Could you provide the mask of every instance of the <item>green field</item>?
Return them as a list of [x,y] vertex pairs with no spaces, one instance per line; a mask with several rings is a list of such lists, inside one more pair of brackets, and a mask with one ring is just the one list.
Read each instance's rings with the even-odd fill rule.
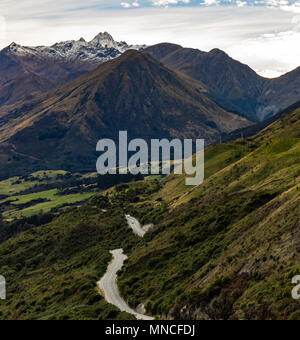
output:
[[[68,172],[64,171],[40,171],[30,175],[33,179],[33,181],[27,182],[19,177],[16,177],[10,178],[6,180],[0,181],[0,195],[14,195],[20,192],[34,187],[34,185],[41,184],[45,184],[50,182],[48,181],[54,181],[56,176],[60,174],[64,175]],[[16,184],[19,180],[21,183]],[[37,181],[42,179],[42,182]],[[48,177],[47,179],[45,178]]]
[[[51,212],[54,209],[65,208],[69,205],[79,204],[85,201],[98,192],[94,185],[89,185],[79,184],[86,180],[89,181],[97,178],[97,175],[93,173],[89,174],[71,174],[65,171],[39,171],[25,177],[14,177],[0,182],[0,196],[4,198],[0,202],[3,218],[9,221],[38,214]],[[62,186],[66,189],[71,190],[79,186],[78,193],[65,194],[61,195],[59,190]],[[53,187],[47,191],[47,186]]]
[[[47,191],[41,192],[20,196],[13,196],[13,199],[19,200],[16,202],[11,202],[16,208],[3,213],[4,218],[11,220],[16,218],[29,217],[41,213],[46,213],[51,211],[51,209],[59,207],[66,204],[71,204],[83,202],[95,194],[95,192],[79,194],[75,194],[62,196],[56,195],[59,191],[56,189]],[[29,202],[33,200],[40,199],[38,198],[50,200],[49,202],[45,202],[37,204],[31,207],[25,208],[21,210],[18,209],[18,205]],[[0,205],[1,204],[8,200],[0,201]]]

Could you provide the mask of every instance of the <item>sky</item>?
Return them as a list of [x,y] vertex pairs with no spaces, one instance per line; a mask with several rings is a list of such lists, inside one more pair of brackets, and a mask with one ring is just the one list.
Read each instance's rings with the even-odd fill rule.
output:
[[170,42],[206,51],[216,48],[222,49],[232,57],[247,64],[260,74],[267,77],[277,77],[300,66],[300,0],[84,0],[0,0],[0,49],[14,42],[27,46],[46,45],[51,45],[59,41],[83,38],[90,41],[97,33],[107,31],[118,41],[125,41],[131,44],[145,44],[150,45],[162,42]]

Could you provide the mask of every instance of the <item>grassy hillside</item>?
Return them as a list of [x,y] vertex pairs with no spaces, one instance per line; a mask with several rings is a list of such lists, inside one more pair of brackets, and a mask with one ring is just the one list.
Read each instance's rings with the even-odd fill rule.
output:
[[[300,185],[300,108],[252,138],[210,147],[206,150],[206,181],[198,187],[185,187],[184,177],[171,175],[163,179],[149,177],[146,181],[120,185],[93,198],[84,205],[63,214],[47,225],[35,228],[20,234],[0,244],[0,273],[8,279],[8,300],[0,302],[0,319],[65,319],[107,319],[130,318],[106,303],[96,290],[96,283],[104,273],[110,258],[109,250],[123,247],[129,259],[121,273],[119,283],[123,295],[134,308],[141,303],[145,304],[147,311],[160,318],[203,319],[300,319],[300,303],[291,298],[291,278],[300,273],[300,244],[299,221]],[[155,223],[155,228],[142,239],[134,236],[126,225],[125,212],[137,217],[144,223]]]
[[[238,140],[233,143],[208,148],[206,155],[206,181],[201,186],[186,190],[183,179],[168,177],[163,188],[149,199],[149,204],[155,206],[155,201],[165,201],[165,207],[162,220],[156,221],[157,229],[147,236],[143,245],[133,250],[120,278],[121,291],[134,307],[142,301],[150,313],[164,317],[225,319],[232,318],[260,319],[265,318],[300,319],[300,304],[291,298],[291,278],[300,272],[300,234],[299,230],[300,180],[300,108],[251,139],[245,140]],[[146,217],[143,222],[151,222],[152,215],[140,213]]]
[[[140,242],[139,238],[132,233],[127,226],[124,212],[131,211],[130,200],[123,200],[123,195],[113,191],[92,199],[85,205],[63,214],[45,226],[38,227],[22,233],[0,244],[0,271],[7,281],[7,301],[0,301],[0,319],[131,319],[131,316],[120,312],[115,308],[106,304],[96,288],[96,283],[104,274],[111,257],[108,251],[122,247],[127,252]],[[157,188],[157,184],[150,182],[133,184],[131,188],[131,199],[136,197],[137,193],[142,192],[147,195]]]

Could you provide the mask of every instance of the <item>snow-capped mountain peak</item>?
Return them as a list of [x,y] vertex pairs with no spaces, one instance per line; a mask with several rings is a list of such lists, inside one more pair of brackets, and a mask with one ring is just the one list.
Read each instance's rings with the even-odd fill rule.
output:
[[97,48],[105,48],[119,50],[117,51],[123,52],[127,50],[127,49],[132,47],[125,42],[116,42],[110,34],[106,32],[102,33],[97,34],[94,39],[89,42],[89,45],[94,47]]
[[99,33],[97,36],[96,34],[95,38],[90,42],[96,44],[100,44],[102,45],[108,42],[115,42],[113,38],[108,32],[103,32],[105,33]]
[[14,42],[12,43],[5,49],[9,54],[22,55],[26,54],[26,48],[25,48],[20,45],[19,45]]
[[5,49],[11,54],[19,56],[34,55],[40,58],[44,57],[58,59],[66,59],[69,61],[88,61],[98,63],[107,61],[117,57],[127,50],[132,49],[140,50],[145,48],[145,45],[129,45],[125,42],[118,42],[113,39],[113,37],[107,32],[97,34],[94,39],[88,42],[83,37],[78,40],[72,40],[60,42],[50,46],[26,47],[13,43]]

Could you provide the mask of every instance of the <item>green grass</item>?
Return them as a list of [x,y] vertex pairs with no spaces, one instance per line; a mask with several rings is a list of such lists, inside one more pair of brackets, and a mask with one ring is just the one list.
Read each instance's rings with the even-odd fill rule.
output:
[[[51,209],[59,207],[66,204],[70,205],[77,202],[79,203],[86,200],[95,194],[95,192],[74,194],[61,196],[57,195],[58,191],[57,189],[47,191],[18,196],[13,196],[13,200],[19,200],[10,204],[14,205],[17,208],[4,212],[3,217],[10,220],[14,219],[18,219],[22,217],[29,217],[36,214],[49,212]],[[50,201],[36,204],[34,206],[25,208],[21,210],[18,210],[18,205],[22,204],[27,203],[33,200],[39,199],[46,199]],[[0,202],[0,204],[4,202],[10,200],[7,199]]]
[[[66,174],[66,171],[40,171],[32,174],[31,175],[32,179],[37,179],[29,182],[27,182],[19,177],[16,177],[10,178],[6,180],[0,181],[0,195],[9,195],[9,196],[17,194],[22,191],[32,188],[36,185],[39,184],[45,184],[52,180],[53,181],[56,176],[60,174],[62,175]],[[16,184],[14,183],[18,181],[22,182],[20,184]],[[45,179],[46,175],[49,178]],[[41,182],[37,180],[42,180]]]
[[44,320],[55,319],[93,319],[97,320],[106,319],[135,319],[126,313],[122,313],[116,308],[107,304],[97,290],[96,283],[104,274],[111,259],[109,251],[122,247],[126,253],[139,244],[140,238],[134,235],[128,226],[124,214],[131,211],[131,203],[123,198],[124,191],[130,191],[133,198],[138,193],[142,199],[159,187],[152,184],[136,183],[131,186],[121,185],[117,191],[111,190],[103,195],[91,198],[89,202],[81,207],[75,208],[61,215],[47,225],[35,228],[20,234],[0,244],[0,273],[6,277],[7,283],[7,301],[0,301],[0,319],[40,319]]

